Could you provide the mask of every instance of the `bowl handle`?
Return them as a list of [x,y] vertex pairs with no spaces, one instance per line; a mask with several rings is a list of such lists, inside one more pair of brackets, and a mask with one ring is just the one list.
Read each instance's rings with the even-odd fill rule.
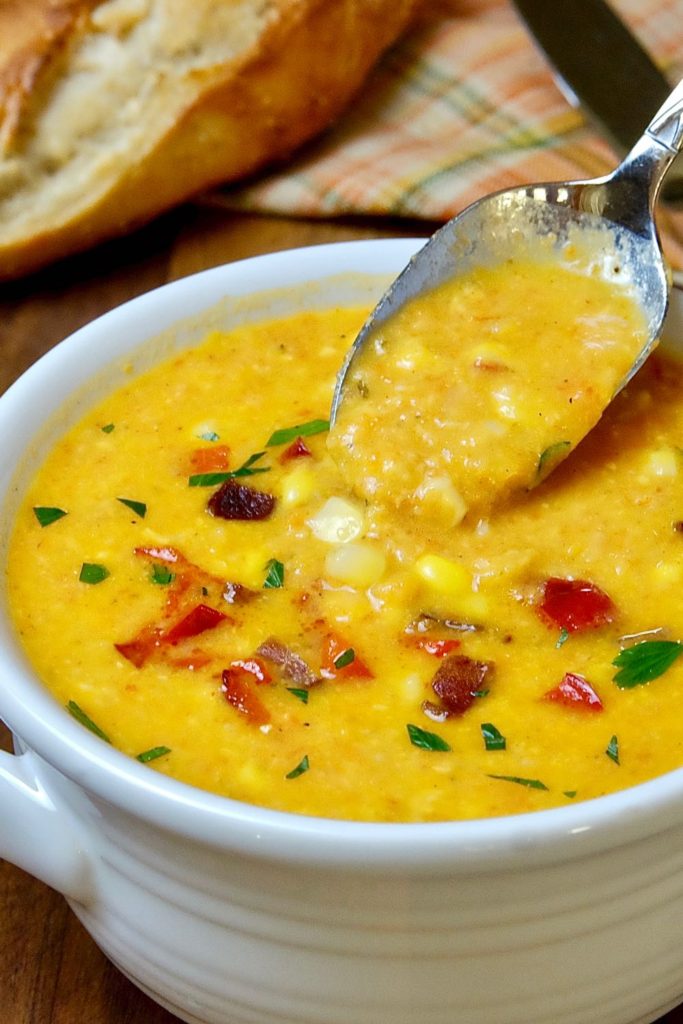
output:
[[0,857],[10,861],[68,897],[83,903],[88,903],[94,894],[92,863],[86,852],[87,843],[83,841],[83,829],[70,811],[45,790],[37,770],[37,757],[29,751],[15,756],[0,750]]

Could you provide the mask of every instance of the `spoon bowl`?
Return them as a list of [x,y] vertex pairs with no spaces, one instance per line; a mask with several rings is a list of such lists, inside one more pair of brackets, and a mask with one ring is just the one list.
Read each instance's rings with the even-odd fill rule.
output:
[[567,262],[576,251],[590,252],[590,265],[609,279],[627,280],[646,319],[646,341],[636,354],[628,373],[615,383],[614,395],[628,382],[657,344],[668,305],[669,279],[654,218],[655,203],[663,178],[683,144],[683,81],[673,91],[625,159],[610,175],[583,181],[533,184],[490,194],[475,202],[437,231],[407,265],[377,305],[359,333],[339,373],[332,402],[331,421],[333,425],[343,401],[349,371],[370,338],[408,302],[477,267],[498,265],[510,260],[541,256]]

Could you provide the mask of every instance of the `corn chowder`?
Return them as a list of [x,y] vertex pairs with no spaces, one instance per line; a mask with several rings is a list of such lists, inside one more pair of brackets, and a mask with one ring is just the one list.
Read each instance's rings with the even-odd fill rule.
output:
[[441,519],[443,527],[453,526],[472,508],[480,512],[507,495],[536,485],[564,458],[595,424],[647,341],[647,325],[626,281],[619,286],[597,273],[578,273],[553,263],[518,260],[502,266],[480,268],[435,289],[426,301],[420,297],[410,301],[374,332],[352,364],[331,438],[332,448],[346,478],[363,498],[390,502],[410,513]]
[[[103,401],[58,443],[34,479],[18,516],[10,551],[7,585],[16,628],[43,682],[83,725],[154,770],[238,800],[307,814],[376,821],[428,821],[498,815],[545,808],[618,790],[683,764],[683,739],[675,710],[683,702],[683,609],[678,599],[683,573],[683,371],[676,363],[654,356],[574,453],[528,495],[509,499],[486,518],[468,513],[457,527],[442,528],[444,510],[457,507],[449,486],[435,492],[433,517],[366,502],[353,493],[327,447],[327,415],[336,371],[367,311],[333,308],[218,333],[143,375]],[[508,364],[486,330],[481,345],[468,347],[470,385],[487,393]],[[625,316],[621,295],[600,293],[603,320]],[[404,343],[414,354],[422,338]],[[537,294],[548,285],[541,271]]]

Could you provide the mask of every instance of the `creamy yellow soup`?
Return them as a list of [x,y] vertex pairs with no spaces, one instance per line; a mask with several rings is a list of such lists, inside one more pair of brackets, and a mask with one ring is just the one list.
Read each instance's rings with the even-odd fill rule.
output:
[[86,726],[153,770],[235,799],[301,813],[373,821],[429,821],[499,815],[552,807],[618,790],[682,765],[683,607],[679,599],[683,569],[683,371],[671,360],[652,358],[583,443],[534,491],[495,512],[435,535],[422,518],[368,505],[354,496],[328,450],[325,429],[335,373],[367,310],[331,309],[217,333],[141,376],[97,405],[54,448],[33,481],[19,512],[10,550],[7,584],[16,629],[44,685]]
[[471,510],[478,512],[517,490],[533,487],[576,446],[598,419],[640,352],[647,338],[646,322],[627,282],[619,286],[596,273],[582,273],[556,262],[544,264],[527,260],[478,269],[409,302],[373,333],[352,364],[331,439],[332,449],[347,479],[364,498],[392,503],[407,512],[437,519],[440,526],[452,527]]

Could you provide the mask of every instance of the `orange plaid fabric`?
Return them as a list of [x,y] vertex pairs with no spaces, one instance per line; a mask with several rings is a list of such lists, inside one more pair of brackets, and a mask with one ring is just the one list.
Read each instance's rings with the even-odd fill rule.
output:
[[[242,186],[222,189],[213,199],[235,208],[309,217],[368,214],[446,220],[487,192],[527,182],[593,177],[611,169],[618,160],[608,143],[571,107],[554,82],[549,64],[537,49],[511,4],[503,0],[427,0],[425,16],[379,63],[360,98],[332,130],[299,153],[290,163]],[[613,5],[673,83],[683,76],[683,0],[613,0]],[[660,215],[670,260],[683,266],[683,213]]]

